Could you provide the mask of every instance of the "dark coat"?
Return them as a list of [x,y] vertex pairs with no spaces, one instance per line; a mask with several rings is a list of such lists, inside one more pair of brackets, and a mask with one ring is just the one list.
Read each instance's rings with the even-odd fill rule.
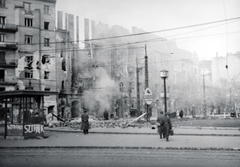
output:
[[170,118],[166,116],[164,116],[163,119],[164,124],[163,129],[164,133],[166,137],[169,137],[169,133],[171,128],[172,130],[172,126]]
[[104,115],[104,119],[107,120],[108,120],[109,115],[107,111],[106,111],[102,114]]
[[179,114],[179,115],[182,119],[183,115],[183,111],[181,110]]
[[164,119],[164,115],[160,115],[157,119],[158,124],[159,122],[158,129],[158,133],[161,135],[163,133]]
[[81,129],[84,130],[88,130],[89,128],[89,120],[88,122],[89,118],[89,115],[87,113],[83,113],[81,116],[82,122]]

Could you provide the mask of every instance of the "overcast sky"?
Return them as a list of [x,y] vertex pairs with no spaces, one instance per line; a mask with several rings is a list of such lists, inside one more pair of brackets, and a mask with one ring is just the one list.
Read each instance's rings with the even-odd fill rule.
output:
[[[181,27],[217,21],[240,17],[240,0],[57,0],[56,9],[65,13],[73,14],[81,19],[86,18],[104,23],[111,25],[119,25],[124,27],[130,31],[132,26],[140,28],[146,31],[155,31]],[[156,35],[170,39],[175,39],[179,48],[192,52],[196,52],[200,59],[210,59],[216,56],[216,52],[218,52],[219,56],[226,56],[227,51],[233,53],[240,51],[240,19],[214,24],[210,24],[205,26],[201,26],[171,31],[166,31],[158,33]]]

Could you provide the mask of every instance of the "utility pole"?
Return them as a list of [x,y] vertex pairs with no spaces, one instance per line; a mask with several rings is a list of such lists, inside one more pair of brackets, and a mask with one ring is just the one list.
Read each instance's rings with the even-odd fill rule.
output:
[[206,102],[205,89],[205,76],[203,72],[203,98],[204,112],[204,118],[206,115]]
[[136,56],[136,78],[137,80],[136,81],[137,85],[136,83],[137,89],[137,113],[138,111],[137,116],[141,115],[140,114],[140,98],[139,85],[140,87],[139,82],[139,75],[138,60]]
[[[148,88],[148,60],[147,51],[147,47],[145,43],[145,89]],[[149,106],[148,104],[144,104],[146,105],[147,121],[149,121],[149,114],[148,110]]]
[[164,78],[164,108],[166,114],[167,112],[167,98],[166,85],[166,78]]

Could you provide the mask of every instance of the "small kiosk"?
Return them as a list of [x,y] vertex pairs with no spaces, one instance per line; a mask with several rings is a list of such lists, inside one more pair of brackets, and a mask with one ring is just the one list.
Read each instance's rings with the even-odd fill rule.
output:
[[12,138],[18,138],[22,139],[30,137],[34,137],[43,136],[44,132],[44,122],[46,122],[46,116],[44,113],[44,96],[57,95],[57,92],[44,91],[24,90],[15,90],[13,91],[6,91],[0,92],[0,102],[1,106],[0,111],[1,119],[2,117],[1,125],[2,131],[5,139]]

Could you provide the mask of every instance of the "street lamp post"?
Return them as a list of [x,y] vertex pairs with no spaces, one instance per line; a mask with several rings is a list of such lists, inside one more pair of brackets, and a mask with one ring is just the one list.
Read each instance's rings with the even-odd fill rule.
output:
[[160,72],[160,76],[164,81],[164,105],[165,113],[167,113],[167,98],[166,93],[167,95],[166,90],[166,80],[168,77],[168,71],[166,70],[161,70]]

